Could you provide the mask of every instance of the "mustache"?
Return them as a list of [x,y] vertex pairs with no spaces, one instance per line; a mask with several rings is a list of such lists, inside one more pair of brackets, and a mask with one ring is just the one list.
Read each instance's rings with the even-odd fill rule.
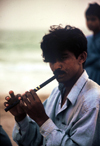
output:
[[57,77],[59,75],[65,74],[65,72],[61,70],[56,70],[52,73]]

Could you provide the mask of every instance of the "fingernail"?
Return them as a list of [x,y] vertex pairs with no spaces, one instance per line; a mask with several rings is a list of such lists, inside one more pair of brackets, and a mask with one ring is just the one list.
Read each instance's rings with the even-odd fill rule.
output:
[[26,94],[28,91],[25,91]]
[[8,104],[6,104],[6,107],[10,105]]
[[12,94],[13,93],[12,89],[10,92],[9,90],[9,94]]
[[32,91],[32,89],[28,90],[31,91]]
[[21,97],[18,97],[19,100],[21,100]]
[[9,98],[11,97],[6,97],[7,100],[11,99]]

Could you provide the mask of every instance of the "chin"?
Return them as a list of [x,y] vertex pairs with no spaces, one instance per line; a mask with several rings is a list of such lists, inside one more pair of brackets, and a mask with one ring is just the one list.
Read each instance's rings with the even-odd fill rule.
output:
[[65,79],[61,78],[58,78],[57,80],[59,83],[63,83],[64,84],[66,82]]
[[57,78],[57,80],[59,83],[63,83],[64,81],[61,79]]

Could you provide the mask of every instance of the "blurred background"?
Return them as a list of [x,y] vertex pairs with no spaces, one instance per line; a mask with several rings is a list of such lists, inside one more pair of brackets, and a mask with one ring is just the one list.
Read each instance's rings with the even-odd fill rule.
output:
[[[0,95],[4,95],[4,94],[8,95],[9,90],[14,90],[16,94],[17,93],[22,93],[27,90],[31,89],[37,86],[53,75],[47,63],[44,63],[41,55],[42,53],[40,47],[40,43],[44,34],[48,32],[49,27],[52,25],[56,25],[61,24],[64,26],[67,24],[78,27],[83,31],[85,35],[88,35],[92,33],[86,28],[84,13],[89,3],[97,2],[100,3],[100,0],[64,0],[0,0]],[[37,92],[40,94],[50,94],[51,91],[57,84],[56,80],[55,80],[44,88]]]
[[[49,67],[49,63],[44,63],[42,57],[42,53],[40,47],[40,43],[42,39],[43,35],[47,33],[51,25],[57,25],[62,24],[63,26],[68,25],[74,26],[80,28],[86,36],[92,33],[87,29],[85,22],[85,18],[84,13],[89,3],[93,3],[96,2],[100,4],[100,0],[44,0],[0,0],[0,123],[10,138],[13,146],[18,146],[12,139],[12,133],[13,127],[15,122],[13,116],[9,112],[5,113],[3,103],[5,100],[5,98],[8,94],[9,90],[14,90],[15,94],[19,93],[23,93],[28,90],[36,87],[49,78],[53,75]],[[58,84],[55,80],[50,83],[46,86],[37,92],[42,101],[46,99],[51,92],[54,87]]]

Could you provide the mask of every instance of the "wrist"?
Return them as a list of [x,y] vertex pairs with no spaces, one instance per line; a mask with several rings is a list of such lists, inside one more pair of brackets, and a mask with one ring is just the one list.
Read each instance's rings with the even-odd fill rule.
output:
[[22,121],[26,116],[26,113],[22,113],[24,114],[21,114],[17,116],[15,116],[15,121],[18,122]]
[[38,121],[40,122],[37,122],[37,123],[39,126],[40,128],[49,118],[50,117],[46,116],[42,119]]

